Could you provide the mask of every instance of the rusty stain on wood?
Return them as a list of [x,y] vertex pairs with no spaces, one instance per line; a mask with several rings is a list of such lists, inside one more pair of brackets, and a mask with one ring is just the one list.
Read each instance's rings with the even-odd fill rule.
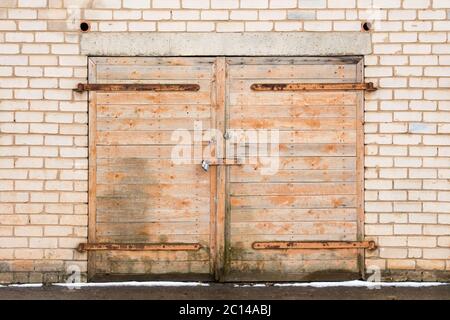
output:
[[156,244],[138,243],[129,243],[125,244],[119,243],[80,243],[76,251],[82,252],[89,251],[197,251],[201,249],[202,245],[198,243],[160,243]]
[[256,250],[277,249],[353,249],[357,248],[362,249],[375,250],[377,247],[374,241],[323,241],[315,242],[309,241],[305,242],[285,241],[287,242],[277,241],[270,241],[266,242],[254,242],[251,247]]
[[75,89],[72,89],[76,92],[81,93],[85,91],[98,91],[109,92],[132,91],[152,91],[156,92],[177,91],[191,91],[195,92],[200,90],[200,86],[197,84],[128,84],[88,84],[79,83]]
[[324,91],[347,90],[358,90],[373,91],[377,90],[372,82],[367,83],[256,83],[251,85],[251,90],[256,91]]

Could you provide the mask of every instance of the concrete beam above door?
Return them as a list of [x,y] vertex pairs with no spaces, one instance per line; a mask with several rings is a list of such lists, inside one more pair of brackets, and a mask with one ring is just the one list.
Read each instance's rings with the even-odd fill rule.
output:
[[361,55],[371,54],[372,50],[370,34],[358,32],[294,32],[272,33],[267,32],[257,33],[95,33],[82,34],[81,43],[82,54],[94,56],[328,56]]

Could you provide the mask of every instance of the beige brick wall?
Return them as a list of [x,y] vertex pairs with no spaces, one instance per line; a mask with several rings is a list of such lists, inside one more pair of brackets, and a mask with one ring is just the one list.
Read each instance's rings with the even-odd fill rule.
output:
[[365,172],[366,202],[366,235],[380,244],[380,249],[367,255],[366,267],[378,266],[391,272],[402,271],[396,278],[433,279],[434,274],[449,273],[450,267],[450,0],[63,0],[0,0],[0,282],[33,282],[62,280],[67,269],[75,264],[86,272],[86,255],[77,253],[74,249],[78,243],[86,241],[87,229],[87,111],[86,95],[72,94],[71,89],[87,78],[86,57],[80,55],[79,19],[89,20],[93,32],[175,32],[318,31],[360,31],[362,22],[372,19],[373,54],[365,58],[367,80],[375,82],[379,88],[378,92],[366,94],[365,114],[366,168]]

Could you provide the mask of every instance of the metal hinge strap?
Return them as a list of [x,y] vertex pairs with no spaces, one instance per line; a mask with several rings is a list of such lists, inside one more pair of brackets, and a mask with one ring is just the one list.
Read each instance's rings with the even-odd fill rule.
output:
[[156,92],[175,91],[199,91],[201,87],[197,84],[87,84],[79,83],[73,91],[80,93],[87,91],[98,91],[109,92],[132,91],[152,91]]
[[251,85],[251,90],[256,91],[327,91],[350,90],[358,90],[373,91],[377,90],[372,82],[366,83],[256,83]]
[[201,249],[202,245],[198,243],[158,243],[156,244],[138,243],[80,243],[77,249],[79,252],[92,251],[197,251]]
[[276,249],[280,250],[281,249],[362,249],[375,250],[377,247],[375,241],[323,241],[315,242],[309,241],[305,242],[287,241],[286,242],[280,241],[273,241],[271,242],[254,242],[252,246],[253,249],[257,250]]

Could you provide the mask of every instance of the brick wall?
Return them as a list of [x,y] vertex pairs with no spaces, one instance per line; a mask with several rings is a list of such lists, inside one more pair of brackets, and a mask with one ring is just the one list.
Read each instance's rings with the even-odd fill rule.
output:
[[380,90],[367,94],[365,107],[366,175],[366,236],[380,243],[380,249],[367,255],[366,267],[378,266],[396,279],[434,279],[448,276],[450,263],[450,0],[157,0],[0,0],[0,282],[21,282],[62,281],[68,269],[76,265],[86,272],[86,256],[73,250],[78,243],[87,241],[87,96],[71,93],[76,83],[86,81],[86,57],[79,54],[79,24],[81,19],[89,21],[93,32],[225,32],[360,31],[362,22],[372,20],[373,55],[365,57],[367,81],[374,81]]

